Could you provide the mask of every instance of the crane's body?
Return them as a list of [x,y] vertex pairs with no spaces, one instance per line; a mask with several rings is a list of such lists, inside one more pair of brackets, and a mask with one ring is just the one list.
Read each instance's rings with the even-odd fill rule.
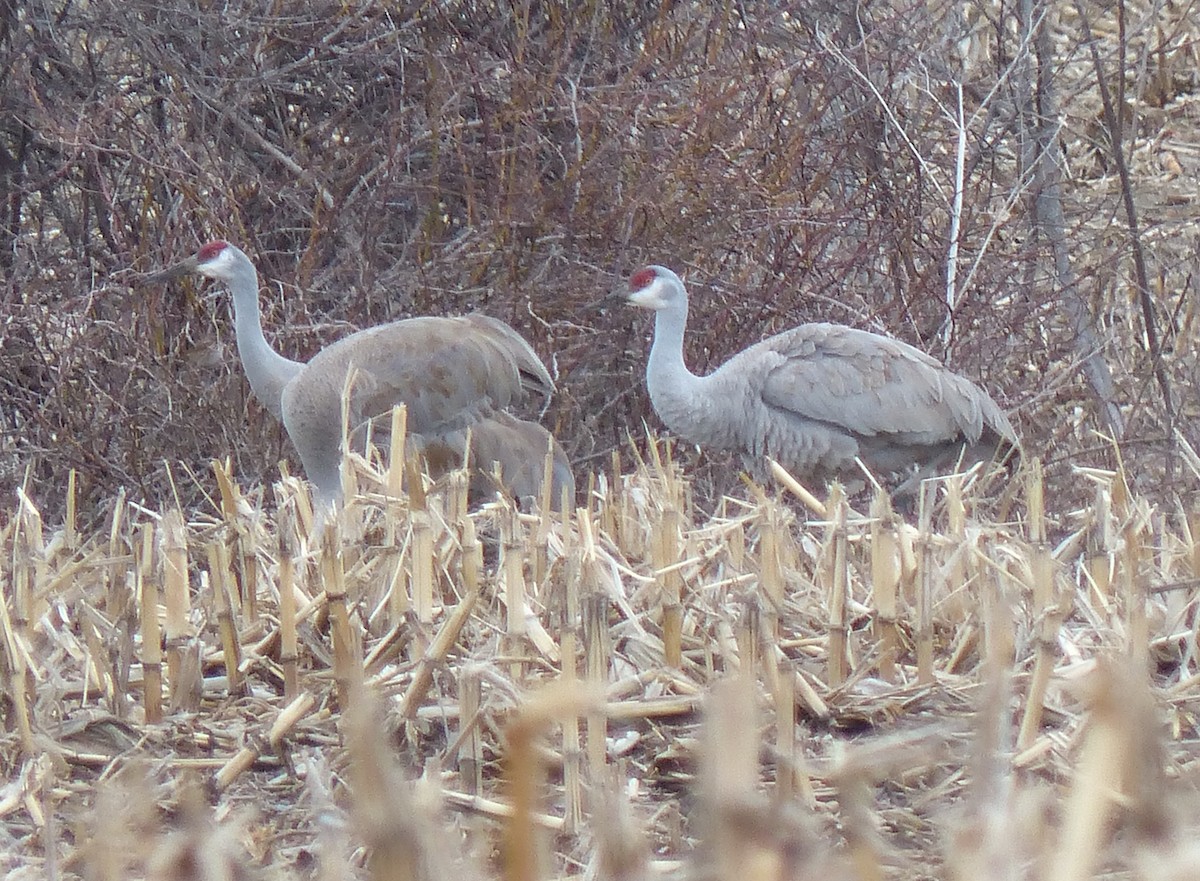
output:
[[[204,246],[197,254],[158,276],[166,279],[191,271],[224,281],[233,295],[238,353],[254,394],[273,415],[281,419],[301,459],[318,501],[329,504],[340,500],[344,393],[351,436],[363,436],[368,422],[387,423],[394,406],[404,404],[412,441],[408,448],[417,452],[432,443],[456,456],[455,468],[467,457],[466,440],[469,431],[477,470],[490,470],[493,459],[500,462],[501,474],[516,473],[523,458],[536,457],[537,486],[530,493],[528,480],[512,490],[518,495],[537,495],[547,449],[554,458],[557,479],[575,492],[568,463],[563,474],[556,470],[567,458],[547,431],[504,411],[530,388],[548,395],[555,389],[551,376],[530,345],[507,324],[479,313],[458,317],[423,317],[402,320],[360,331],[331,344],[307,362],[292,361],[278,354],[264,338],[258,301],[257,271],[247,256],[228,242],[216,241]],[[513,424],[530,428],[514,431]]]
[[1002,443],[1017,447],[1017,436],[1003,411],[982,389],[919,350],[903,342],[850,327],[825,323],[804,324],[764,340],[733,356],[710,375],[697,376],[687,368],[682,354],[688,307],[686,290],[677,275],[664,267],[650,266],[632,276],[630,302],[656,311],[655,334],[647,366],[647,386],[654,408],[671,432],[702,446],[773,457],[797,473],[825,478],[853,468],[857,459],[879,474],[899,473],[913,466],[935,468],[961,460],[968,463],[992,457]]
[[319,495],[330,496],[340,491],[342,393],[348,390],[348,425],[353,429],[379,417],[388,417],[396,403],[406,405],[408,430],[423,437],[445,438],[477,425],[516,402],[529,386],[549,395],[554,385],[542,362],[524,340],[504,324],[479,314],[459,317],[419,317],[367,329],[335,342],[316,354],[283,390],[281,405],[284,424]]
[[433,442],[419,436],[412,450],[425,458],[431,473],[442,473],[461,466],[467,454],[471,459],[469,495],[472,499],[490,498],[499,490],[521,500],[539,498],[543,485],[546,455],[550,454],[550,502],[555,509],[562,501],[565,489],[568,505],[573,504],[575,489],[573,473],[565,453],[549,431],[538,423],[520,419],[505,411],[499,411],[466,429],[438,436]]

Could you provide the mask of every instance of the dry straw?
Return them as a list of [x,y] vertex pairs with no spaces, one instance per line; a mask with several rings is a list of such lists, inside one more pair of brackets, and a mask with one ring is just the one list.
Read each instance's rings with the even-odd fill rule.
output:
[[[915,499],[895,501],[879,490],[852,497],[836,485],[821,500],[790,476],[701,513],[668,449],[652,439],[630,472],[593,478],[582,506],[565,514],[522,511],[500,498],[467,512],[464,473],[432,483],[414,465],[381,470],[367,457],[348,462],[356,494],[341,516],[314,527],[304,486],[285,477],[265,510],[219,465],[220,509],[216,516],[150,511],[117,498],[104,528],[87,536],[70,520],[48,534],[28,497],[0,528],[7,786],[0,801],[13,866],[71,865],[90,877],[181,877],[161,869],[183,853],[206,854],[202,879],[260,866],[278,877],[442,878],[447,872],[525,880],[590,874],[797,878],[1091,878],[1113,869],[1162,877],[1195,863],[1187,846],[1198,801],[1178,775],[1195,763],[1190,748],[1199,674],[1192,613],[1200,568],[1195,510],[1156,511],[1129,493],[1119,472],[1080,472],[1095,488],[1095,503],[1059,523],[1047,512],[1038,463],[1013,476],[1022,517],[1002,523],[976,472],[927,484]],[[188,775],[210,775],[216,810],[193,802]],[[152,788],[154,811],[134,806],[138,786]],[[392,445],[404,432],[402,411],[393,418]]]

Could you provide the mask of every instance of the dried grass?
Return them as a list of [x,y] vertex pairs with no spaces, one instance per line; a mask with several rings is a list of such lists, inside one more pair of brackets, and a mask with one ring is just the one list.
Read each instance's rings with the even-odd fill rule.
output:
[[1128,493],[1121,472],[1081,471],[1095,498],[1051,546],[1043,530],[1037,467],[1013,477],[1013,515],[1000,522],[977,474],[944,481],[906,518],[880,494],[865,517],[834,487],[816,521],[783,489],[725,498],[712,516],[696,512],[689,483],[658,443],[627,474],[605,477],[569,519],[516,512],[500,500],[464,514],[465,477],[396,497],[390,473],[353,461],[358,494],[338,523],[312,533],[301,483],[280,482],[271,510],[251,503],[225,473],[217,516],[137,509],[120,500],[102,529],[47,528],[27,498],[2,530],[5,731],[0,750],[8,781],[0,797],[9,877],[288,878],[590,877],[1007,878],[1189,877],[1200,805],[1193,781],[1198,701],[1194,609],[1200,577],[1193,510],[1158,510]]

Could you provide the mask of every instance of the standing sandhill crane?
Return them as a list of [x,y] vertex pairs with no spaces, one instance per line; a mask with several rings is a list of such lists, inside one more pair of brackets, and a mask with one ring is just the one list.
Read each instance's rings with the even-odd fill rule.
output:
[[[455,467],[464,460],[469,429],[475,468],[490,474],[493,460],[500,464],[501,480],[517,495],[537,495],[548,449],[553,457],[555,501],[565,486],[572,497],[575,485],[563,451],[545,429],[504,412],[530,388],[548,395],[555,389],[551,376],[529,344],[507,324],[478,313],[457,317],[417,317],[362,330],[329,345],[305,364],[279,355],[264,338],[258,301],[257,270],[243,251],[224,241],[212,241],[195,255],[153,277],[163,281],[191,271],[225,282],[233,296],[237,350],[253,392],[273,415],[281,419],[298,452],[319,503],[334,504],[341,498],[342,395],[348,384],[348,425],[358,438],[373,419],[385,425],[394,406],[404,404],[415,450],[435,443],[441,452],[452,451]],[[520,475],[510,483],[508,475]]]
[[1019,446],[1009,419],[985,391],[923,352],[903,342],[850,327],[827,323],[803,324],[748,347],[707,376],[695,376],[684,364],[683,343],[688,311],[688,295],[680,278],[668,268],[651,264],[631,276],[629,302],[656,311],[655,334],[647,366],[647,385],[654,409],[671,431],[696,444],[774,458],[794,472],[824,478],[853,468],[856,457],[878,474],[898,473],[917,465],[925,473],[961,460],[967,464],[992,458],[1000,446]]

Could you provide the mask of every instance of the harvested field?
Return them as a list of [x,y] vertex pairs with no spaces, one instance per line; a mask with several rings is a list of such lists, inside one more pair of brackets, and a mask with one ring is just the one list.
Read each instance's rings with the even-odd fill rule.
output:
[[14,511],[3,531],[5,706],[3,824],[8,877],[299,878],[573,877],[938,878],[1190,877],[1196,869],[1195,715],[1200,711],[1193,612],[1200,574],[1195,511],[1159,512],[1127,492],[1120,473],[1080,471],[1094,499],[1052,543],[1044,516],[1040,467],[1011,478],[956,477],[929,487],[913,515],[894,514],[884,493],[856,512],[838,486],[821,502],[781,475],[789,491],[755,489],[703,516],[665,446],[650,445],[650,456],[600,481],[567,522],[493,503],[465,512],[465,473],[407,494],[400,476],[355,460],[359,492],[340,522],[313,532],[304,485],[286,478],[269,507],[244,496],[219,463],[220,516],[185,519],[178,510],[152,511],[118,500],[108,524],[91,533],[44,525],[31,502]]

